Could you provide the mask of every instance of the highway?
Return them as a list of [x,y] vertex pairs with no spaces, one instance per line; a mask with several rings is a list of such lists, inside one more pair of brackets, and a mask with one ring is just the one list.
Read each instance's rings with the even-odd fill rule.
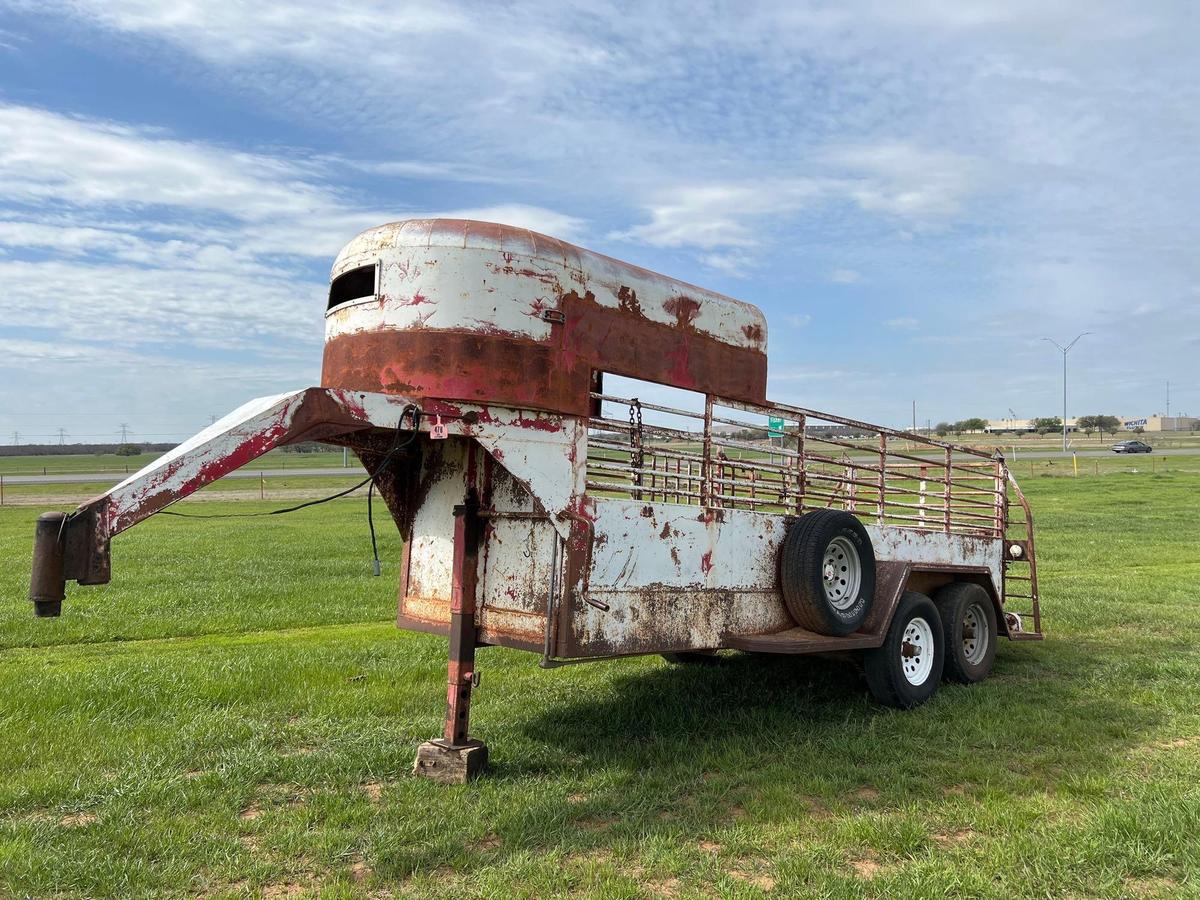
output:
[[[287,468],[260,470],[237,470],[226,475],[223,479],[247,479],[292,477],[365,477],[365,471],[358,466],[344,467]],[[122,473],[89,473],[7,474],[3,475],[5,485],[38,484],[80,484],[84,483],[115,484],[127,477]],[[1083,450],[1076,452],[1079,459],[1115,457],[1132,462],[1143,460],[1148,464],[1151,458],[1200,455],[1200,447],[1192,448],[1175,448],[1155,450],[1153,454],[1115,454],[1108,450]],[[1029,460],[1070,459],[1070,454],[1064,454],[1060,451],[1038,451],[1024,452],[1019,449],[1016,456],[1006,453],[1010,462],[1018,463]],[[931,460],[940,459],[940,456],[930,456]]]

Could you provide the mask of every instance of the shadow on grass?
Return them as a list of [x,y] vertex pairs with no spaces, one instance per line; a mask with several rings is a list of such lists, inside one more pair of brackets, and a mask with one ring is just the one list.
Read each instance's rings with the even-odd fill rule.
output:
[[[975,686],[944,685],[930,703],[909,712],[881,708],[869,698],[859,669],[850,662],[813,657],[732,655],[714,666],[663,666],[615,678],[603,696],[544,707],[522,723],[523,733],[533,742],[557,748],[570,764],[677,784],[700,777],[730,785],[774,779],[829,798],[866,787],[887,794],[889,785],[903,785],[894,798],[904,802],[942,796],[950,786],[977,785],[1027,791],[1051,789],[1062,777],[1083,778],[1108,771],[1123,748],[1137,742],[1162,716],[1136,702],[1136,691],[1103,688],[1105,657],[1077,645],[1003,647],[992,679]],[[500,753],[492,774],[497,778],[534,774],[538,769],[509,761]]]

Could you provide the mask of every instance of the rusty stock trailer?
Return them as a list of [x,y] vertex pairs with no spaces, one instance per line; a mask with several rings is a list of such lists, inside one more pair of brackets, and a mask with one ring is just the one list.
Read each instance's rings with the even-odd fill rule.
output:
[[[333,266],[321,386],[251,401],[70,515],[46,513],[37,521],[31,594],[37,615],[60,615],[66,579],[92,585],[110,580],[110,538],[276,446],[312,439],[352,449],[372,476],[403,538],[397,625],[448,636],[450,644],[445,734],[418,750],[417,772],[445,781],[463,781],[483,769],[488,748],[467,734],[477,646],[500,645],[537,652],[543,664],[662,652],[679,662],[702,661],[717,649],[786,653],[862,650],[873,692],[884,702],[913,706],[972,647],[994,653],[995,637],[1041,638],[1031,512],[1002,456],[766,400],[766,321],[755,307],[526,230],[474,221],[420,219],[371,228],[346,245]],[[605,393],[605,374],[686,389],[697,401],[691,410]],[[390,451],[400,434],[410,438],[400,451]]]

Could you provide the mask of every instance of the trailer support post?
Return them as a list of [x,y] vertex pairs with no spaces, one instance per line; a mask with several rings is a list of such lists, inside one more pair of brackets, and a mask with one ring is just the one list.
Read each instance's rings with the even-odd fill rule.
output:
[[413,772],[441,783],[454,784],[465,783],[482,773],[486,766],[488,753],[486,743],[469,738],[469,716],[472,691],[479,681],[475,666],[477,628],[475,620],[478,552],[481,531],[477,497],[473,488],[464,504],[454,508],[453,573],[447,691],[447,708],[443,738],[420,744]]

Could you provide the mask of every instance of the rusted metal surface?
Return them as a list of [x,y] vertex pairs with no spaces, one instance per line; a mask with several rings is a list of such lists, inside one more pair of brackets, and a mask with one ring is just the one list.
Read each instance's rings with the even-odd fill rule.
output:
[[479,679],[475,669],[475,652],[477,640],[476,611],[476,592],[478,577],[481,521],[478,516],[478,497],[471,491],[466,503],[454,509],[452,563],[452,583],[450,608],[448,677],[447,686],[447,711],[444,726],[444,740],[450,747],[466,747],[469,740],[469,716],[472,691]]
[[349,389],[549,410],[580,417],[588,414],[593,371],[602,370],[754,401],[764,399],[766,378],[766,322],[751,305],[524,230],[456,220],[398,222],[365,232],[346,247],[333,267],[334,276],[361,266],[379,266],[376,293],[335,305],[327,314],[323,385]]
[[[790,522],[811,509],[839,508],[863,518],[878,561],[880,602],[862,631],[875,640],[910,577],[936,587],[940,579],[971,578],[985,584],[1003,608],[1024,582],[1031,608],[1020,610],[1030,635],[1040,633],[1031,515],[1001,457],[856,420],[765,400],[765,321],[754,307],[522,230],[464,222],[426,221],[393,224],[362,233],[338,257],[333,276],[370,266],[371,278],[354,278],[373,294],[341,300],[328,310],[324,386],[253,401],[74,513],[44,555],[39,593],[53,602],[56,553],[65,579],[107,581],[109,538],[273,447],[296,440],[324,440],[353,448],[374,480],[403,538],[397,624],[450,636],[457,646],[447,702],[469,704],[467,644],[496,644],[537,651],[544,661],[759,644],[807,652],[830,643],[796,631],[778,590],[777,553]],[[695,390],[703,403],[686,410],[603,393],[603,371]],[[412,403],[422,411],[419,433],[399,457],[388,452],[402,413]],[[765,429],[768,416],[786,421],[783,446],[731,436],[732,429]],[[462,535],[466,498],[471,498],[471,540]],[[689,425],[667,427],[662,418],[682,417]]]
[[819,634],[800,627],[789,627],[780,631],[732,636],[726,642],[729,647],[746,651],[785,654],[798,654],[872,648],[882,645],[901,595],[907,585],[911,565],[905,561],[888,561],[878,562],[875,594],[870,614],[859,630],[853,634],[839,637]]
[[66,514],[57,512],[47,512],[38,517],[35,529],[30,590],[29,595],[37,617],[53,617],[61,614],[61,605],[65,598],[64,535],[66,524]]

